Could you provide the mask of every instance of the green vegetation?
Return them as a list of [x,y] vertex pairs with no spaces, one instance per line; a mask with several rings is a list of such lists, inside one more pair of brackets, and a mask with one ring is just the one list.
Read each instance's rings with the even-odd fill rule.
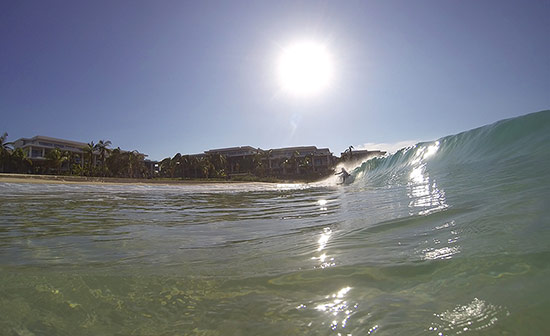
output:
[[49,174],[97,177],[113,177],[146,178],[153,177],[150,170],[146,168],[143,155],[136,151],[123,151],[119,148],[110,150],[111,141],[99,140],[97,144],[92,141],[83,148],[81,153],[62,151],[58,148],[46,150],[44,158],[32,160],[28,157],[28,153],[20,148],[13,149],[13,143],[7,141],[8,134],[4,133],[0,138],[0,172],[11,173]]
[[0,172],[6,172],[25,173],[29,172],[32,162],[26,155],[23,150],[19,149],[13,149],[13,143],[6,141],[8,134],[5,132],[0,138]]
[[[178,153],[172,157],[161,160],[155,168],[153,161],[145,161],[145,155],[135,151],[124,151],[119,148],[111,149],[111,140],[99,140],[96,144],[92,141],[82,148],[80,152],[63,151],[58,148],[46,149],[43,153],[44,157],[30,159],[26,150],[20,148],[14,149],[13,143],[7,142],[8,133],[4,133],[0,138],[0,172],[13,173],[51,174],[89,177],[142,178],[155,178],[161,180],[217,180],[279,182],[289,180],[311,181],[319,179],[332,173],[329,169],[322,172],[316,170],[314,166],[315,154],[302,156],[296,151],[288,158],[281,162],[279,157],[278,167],[272,167],[272,150],[263,151],[259,148],[255,154],[229,158],[223,155],[217,154],[183,155]],[[351,148],[347,151],[351,157]]]
[[272,150],[263,151],[259,148],[255,154],[228,158],[220,154],[188,155],[182,155],[179,153],[174,156],[163,159],[159,164],[159,171],[157,176],[161,178],[194,179],[222,179],[234,181],[248,181],[279,182],[287,180],[291,180],[310,181],[319,179],[332,173],[332,171],[316,172],[313,165],[314,155],[310,155],[301,157],[299,152],[295,152],[287,159],[281,163],[280,169],[276,170],[271,167]]
[[206,155],[201,157],[195,156],[177,154],[172,158],[164,158],[159,164],[159,177],[181,178],[185,179],[198,178],[227,178],[227,165],[228,163],[225,156],[217,154],[215,155]]
[[61,173],[61,167],[64,162],[68,161],[70,155],[66,152],[62,152],[57,148],[54,149],[46,153],[46,159],[49,166],[53,169],[55,169],[55,171],[59,176]]

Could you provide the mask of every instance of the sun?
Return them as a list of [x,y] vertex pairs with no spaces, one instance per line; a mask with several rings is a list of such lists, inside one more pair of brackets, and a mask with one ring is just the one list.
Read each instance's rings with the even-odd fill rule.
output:
[[291,95],[303,97],[308,97],[318,94],[326,89],[330,86],[333,75],[333,62],[330,54],[326,47],[322,44],[310,41],[302,41],[291,44],[284,48],[278,60],[277,73],[281,89]]

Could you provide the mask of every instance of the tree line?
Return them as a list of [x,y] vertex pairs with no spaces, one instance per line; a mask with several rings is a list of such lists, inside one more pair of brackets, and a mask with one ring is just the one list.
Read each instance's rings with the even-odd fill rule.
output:
[[[264,150],[258,149],[254,155],[227,159],[225,155],[214,153],[199,155],[183,155],[178,153],[172,157],[165,158],[158,163],[158,171],[153,172],[151,168],[145,165],[145,156],[137,151],[124,151],[119,148],[110,149],[112,143],[108,140],[99,140],[96,144],[92,141],[82,148],[82,153],[61,150],[57,148],[47,149],[43,160],[31,160],[25,151],[20,148],[13,149],[13,143],[7,141],[8,134],[4,133],[0,138],[0,172],[48,174],[105,177],[149,178],[153,177],[191,179],[232,179],[282,178],[295,178],[316,179],[331,173],[330,169],[326,171],[315,171],[314,166],[315,155],[311,154],[303,156],[297,150],[284,160],[272,160],[272,150]],[[351,159],[353,146],[350,146],[341,160]]]
[[24,173],[68,175],[84,176],[141,178],[152,177],[144,162],[144,155],[136,151],[124,151],[119,148],[111,149],[111,141],[100,140],[96,143],[90,141],[82,150],[82,154],[69,151],[63,151],[57,148],[47,150],[43,161],[31,160],[22,148],[13,148],[13,143],[7,141],[8,134],[4,133],[0,138],[0,172],[11,173]]
[[254,155],[249,155],[241,157],[236,157],[228,158],[220,153],[199,155],[183,155],[178,153],[173,157],[168,157],[160,161],[159,166],[159,176],[169,178],[181,178],[185,179],[200,178],[219,178],[246,179],[247,177],[253,180],[259,178],[261,179],[266,178],[317,178],[327,174],[327,172],[315,172],[313,164],[314,155],[301,156],[299,152],[295,151],[292,155],[281,162],[278,170],[275,170],[270,163],[272,160],[272,150],[264,150],[258,149]]

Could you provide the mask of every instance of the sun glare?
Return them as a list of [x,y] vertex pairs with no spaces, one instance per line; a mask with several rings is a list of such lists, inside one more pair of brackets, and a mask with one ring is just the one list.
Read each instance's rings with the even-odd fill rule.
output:
[[277,69],[280,84],[282,89],[289,94],[297,96],[311,96],[319,93],[329,86],[333,75],[333,66],[330,54],[324,45],[313,42],[297,42],[285,48],[280,56]]

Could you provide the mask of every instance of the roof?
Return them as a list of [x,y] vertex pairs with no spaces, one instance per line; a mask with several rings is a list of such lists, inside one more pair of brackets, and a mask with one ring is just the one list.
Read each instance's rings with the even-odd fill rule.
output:
[[249,146],[241,146],[237,147],[233,147],[217,149],[213,149],[203,152],[206,154],[222,154],[229,157],[230,156],[238,156],[255,154],[258,150],[256,148]]
[[69,140],[50,137],[38,135],[31,138],[21,138],[16,141],[22,140],[29,141],[41,141],[39,140],[45,141],[59,143],[66,144],[74,146],[83,147],[87,146],[87,143]]

